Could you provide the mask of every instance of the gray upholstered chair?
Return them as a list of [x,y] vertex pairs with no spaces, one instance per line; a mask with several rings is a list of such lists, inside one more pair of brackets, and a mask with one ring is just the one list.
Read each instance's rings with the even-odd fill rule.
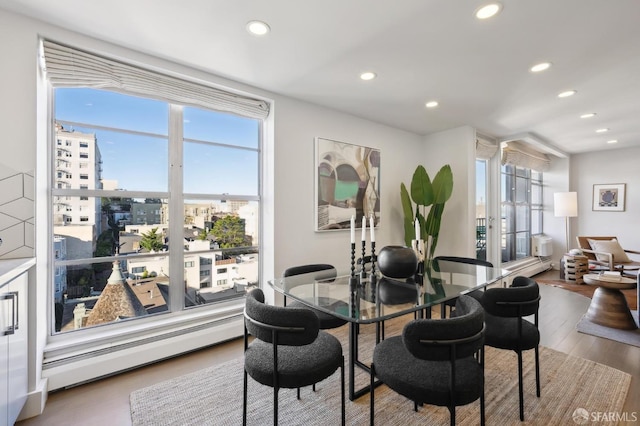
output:
[[[262,290],[256,289],[247,294],[244,315],[245,319],[244,336],[244,350],[243,425],[246,425],[247,409],[247,387],[248,375],[258,382],[274,388],[274,425],[278,425],[278,395],[280,388],[298,388],[315,384],[327,378],[340,368],[341,372],[342,424],[345,425],[345,401],[344,358],[341,344],[337,338],[319,329],[318,317],[310,310],[305,308],[278,307],[265,304]],[[249,334],[255,338],[249,345]]]
[[[337,272],[334,266],[329,264],[308,264],[286,268],[283,274],[283,277],[293,277],[298,275],[315,273],[316,279],[335,279],[337,275]],[[330,329],[339,327],[347,323],[347,321],[319,310],[308,307],[298,301],[293,301],[288,304],[286,296],[284,300],[285,306],[296,307],[304,307],[313,311],[318,316],[320,323],[320,329]],[[349,307],[344,302],[327,300],[326,303],[339,303],[344,305],[346,310]],[[304,284],[309,283],[306,280]]]
[[[522,276],[516,276],[509,288],[492,288],[484,292],[475,292],[471,295],[480,302],[485,310],[485,321],[486,325],[485,344],[492,347],[516,351],[518,358],[519,401],[520,415],[520,421],[524,420],[522,351],[534,349],[535,355],[536,395],[540,398],[539,340],[540,342],[540,334],[538,328],[538,314],[540,298],[538,284],[533,279]],[[534,314],[534,324],[523,318]]]
[[[464,273],[464,265],[478,265],[493,268],[493,264],[488,261],[474,258],[451,256],[438,256],[432,259],[432,266],[434,270],[440,272],[440,267],[439,262],[442,261],[453,262],[462,264],[459,272]],[[441,303],[441,318],[446,318],[446,308],[448,305],[450,312],[455,306],[456,300],[455,298]],[[452,274],[458,272],[454,269],[449,268],[446,272],[448,272]]]
[[445,319],[417,319],[405,324],[402,335],[388,338],[375,347],[371,369],[371,384],[370,407],[371,424],[374,423],[374,381],[375,375],[391,389],[413,401],[415,411],[422,403],[449,407],[451,425],[455,425],[455,407],[480,400],[480,423],[484,426],[484,313],[480,304],[470,296],[463,295],[458,298],[453,318]]

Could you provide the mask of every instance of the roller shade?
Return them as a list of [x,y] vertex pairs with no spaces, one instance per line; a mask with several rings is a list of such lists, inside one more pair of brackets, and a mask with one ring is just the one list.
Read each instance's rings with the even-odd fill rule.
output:
[[550,160],[546,155],[534,149],[523,143],[515,141],[517,142],[508,142],[506,147],[503,148],[502,153],[502,164],[531,169],[540,172],[548,171],[550,164]]
[[497,151],[498,147],[497,145],[488,141],[481,139],[476,139],[476,158],[487,160],[491,159]]
[[177,78],[127,64],[108,58],[45,40],[42,46],[46,76],[54,87],[84,87],[113,90],[128,94],[135,94],[176,104],[205,108],[260,119],[266,118],[269,113],[269,103],[263,100],[254,98]]

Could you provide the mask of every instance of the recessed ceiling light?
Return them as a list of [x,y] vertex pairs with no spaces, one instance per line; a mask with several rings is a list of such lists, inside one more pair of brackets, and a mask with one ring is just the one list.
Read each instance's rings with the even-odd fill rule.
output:
[[536,73],[536,72],[540,72],[548,69],[551,65],[552,64],[548,62],[544,62],[535,65],[530,68],[530,71]]
[[270,28],[269,25],[264,22],[255,20],[247,23],[246,28],[248,32],[254,35],[260,36],[265,35],[270,32]]
[[558,97],[561,98],[569,97],[575,95],[577,92],[574,90],[568,90],[570,91],[565,91],[558,94]]
[[609,140],[605,143],[610,144],[614,144],[618,142],[617,140]]
[[481,7],[476,10],[475,14],[476,18],[482,20],[490,18],[494,16],[502,10],[502,4],[495,2],[497,3],[491,3]]
[[585,113],[580,116],[580,118],[584,119],[587,118],[591,118],[597,115],[595,114],[597,113]]
[[440,104],[436,101],[430,101],[425,104],[425,106],[428,108],[434,108],[438,106]]
[[609,131],[609,129],[607,128],[601,128],[594,131],[597,133],[604,133]]
[[364,72],[360,74],[360,77],[361,79],[366,81],[371,80],[376,78],[376,73],[372,72]]

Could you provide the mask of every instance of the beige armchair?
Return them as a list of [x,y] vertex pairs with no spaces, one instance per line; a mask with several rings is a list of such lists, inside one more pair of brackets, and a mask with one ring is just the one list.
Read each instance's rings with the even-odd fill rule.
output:
[[576,236],[578,246],[589,260],[589,264],[594,264],[606,269],[613,271],[617,270],[623,272],[626,270],[636,270],[640,269],[640,257],[636,260],[631,259],[627,254],[640,255],[640,251],[624,249],[621,247],[616,237],[612,236]]

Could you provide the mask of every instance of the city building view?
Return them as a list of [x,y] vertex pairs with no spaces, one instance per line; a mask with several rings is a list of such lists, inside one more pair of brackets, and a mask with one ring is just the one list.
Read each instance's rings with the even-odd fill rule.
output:
[[[171,311],[170,294],[171,249],[182,251],[183,300],[173,304],[173,309],[187,309],[245,296],[247,288],[258,284],[259,202],[252,199],[222,198],[183,200],[182,240],[177,243],[170,241],[170,196],[155,197],[159,191],[148,191],[150,196],[140,197],[140,180],[130,179],[134,187],[128,188],[117,178],[125,172],[105,174],[105,167],[120,165],[125,162],[120,151],[115,157],[103,154],[112,149],[113,128],[102,131],[100,125],[88,130],[86,125],[77,126],[60,120],[56,122],[55,130],[53,214],[53,245],[54,259],[53,298],[55,317],[55,332],[64,332],[134,318]],[[190,178],[185,177],[185,186],[192,185]],[[135,140],[135,135],[129,135],[128,140]],[[85,92],[97,91],[85,88]]]

